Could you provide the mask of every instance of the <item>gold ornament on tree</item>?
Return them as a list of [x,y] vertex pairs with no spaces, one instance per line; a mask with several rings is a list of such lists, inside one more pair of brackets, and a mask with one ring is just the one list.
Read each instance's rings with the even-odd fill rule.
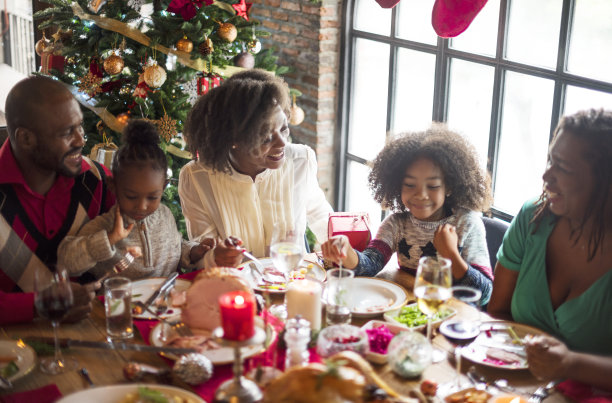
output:
[[152,88],[158,88],[162,86],[166,80],[167,74],[163,67],[159,66],[154,59],[144,70],[144,80],[147,85]]
[[213,43],[211,39],[207,37],[206,37],[204,41],[199,45],[198,49],[202,56],[206,57],[213,53],[214,49]]
[[115,52],[114,52],[104,60],[103,66],[105,71],[110,75],[115,75],[120,73],[123,69],[125,64],[123,59]]
[[178,40],[176,44],[176,48],[177,50],[189,53],[193,50],[193,42],[188,39],[186,35],[184,37]]
[[297,96],[293,95],[293,100],[291,110],[291,114],[289,122],[289,124],[295,126],[299,125],[303,122],[305,117],[305,113],[303,109],[296,104],[296,97]]
[[177,123],[177,120],[173,119],[164,111],[164,116],[160,119],[155,122],[158,128],[161,137],[167,142],[168,142],[174,137],[178,134],[176,127]]
[[230,43],[234,41],[236,39],[237,35],[237,30],[235,26],[233,24],[229,23],[220,23],[217,31],[217,35],[223,40]]
[[111,170],[112,166],[112,162],[115,154],[118,148],[106,135],[103,122],[99,121],[96,126],[98,131],[102,135],[103,142],[97,144],[92,147],[90,155],[90,159],[94,160],[104,165]]
[[41,39],[37,41],[35,47],[35,51],[38,56],[42,56],[43,53],[45,49],[49,46],[51,42],[46,38],[45,33],[43,30],[43,35]]
[[89,71],[86,75],[79,78],[80,83],[79,84],[79,90],[87,94],[91,97],[93,97],[101,92],[101,84],[102,78],[97,76]]

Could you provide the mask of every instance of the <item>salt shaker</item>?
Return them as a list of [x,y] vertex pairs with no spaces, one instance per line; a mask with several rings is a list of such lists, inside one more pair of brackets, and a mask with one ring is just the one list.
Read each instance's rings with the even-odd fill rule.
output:
[[307,346],[310,340],[310,322],[298,315],[296,317],[288,320],[286,326],[284,338],[287,347],[286,356],[285,369],[296,366],[300,366],[307,365],[309,361],[309,354]]

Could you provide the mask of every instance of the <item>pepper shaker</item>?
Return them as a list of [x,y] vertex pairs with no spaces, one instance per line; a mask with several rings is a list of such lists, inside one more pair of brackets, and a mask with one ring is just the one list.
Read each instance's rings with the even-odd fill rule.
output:
[[298,315],[296,317],[288,320],[286,326],[284,338],[287,346],[286,356],[285,369],[296,366],[300,366],[307,365],[309,361],[309,352],[307,347],[310,340],[310,322]]

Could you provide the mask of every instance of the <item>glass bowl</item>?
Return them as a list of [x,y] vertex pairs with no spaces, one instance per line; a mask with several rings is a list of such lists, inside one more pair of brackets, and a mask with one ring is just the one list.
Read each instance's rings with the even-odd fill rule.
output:
[[328,357],[342,351],[353,351],[363,356],[365,356],[369,350],[367,333],[359,327],[346,324],[340,324],[327,327],[320,332],[317,342],[317,353],[322,357]]
[[406,378],[419,376],[432,361],[432,347],[429,341],[420,332],[412,331],[398,333],[389,344],[387,356],[389,364],[394,372],[399,375]]

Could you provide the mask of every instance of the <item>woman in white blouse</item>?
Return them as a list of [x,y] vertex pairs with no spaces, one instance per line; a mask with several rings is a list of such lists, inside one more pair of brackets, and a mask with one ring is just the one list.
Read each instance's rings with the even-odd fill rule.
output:
[[293,230],[303,237],[307,223],[320,241],[326,239],[328,215],[332,210],[318,184],[316,175],[317,165],[314,151],[307,146],[287,143],[289,135],[288,119],[290,108],[289,88],[282,79],[262,70],[252,69],[234,75],[199,98],[189,114],[185,127],[185,138],[191,151],[197,158],[183,167],[179,179],[179,194],[190,240],[201,240],[209,237],[225,239],[205,256],[205,266],[237,266],[242,259],[241,252],[235,245],[240,245],[258,257],[268,256],[271,237],[274,225]]

